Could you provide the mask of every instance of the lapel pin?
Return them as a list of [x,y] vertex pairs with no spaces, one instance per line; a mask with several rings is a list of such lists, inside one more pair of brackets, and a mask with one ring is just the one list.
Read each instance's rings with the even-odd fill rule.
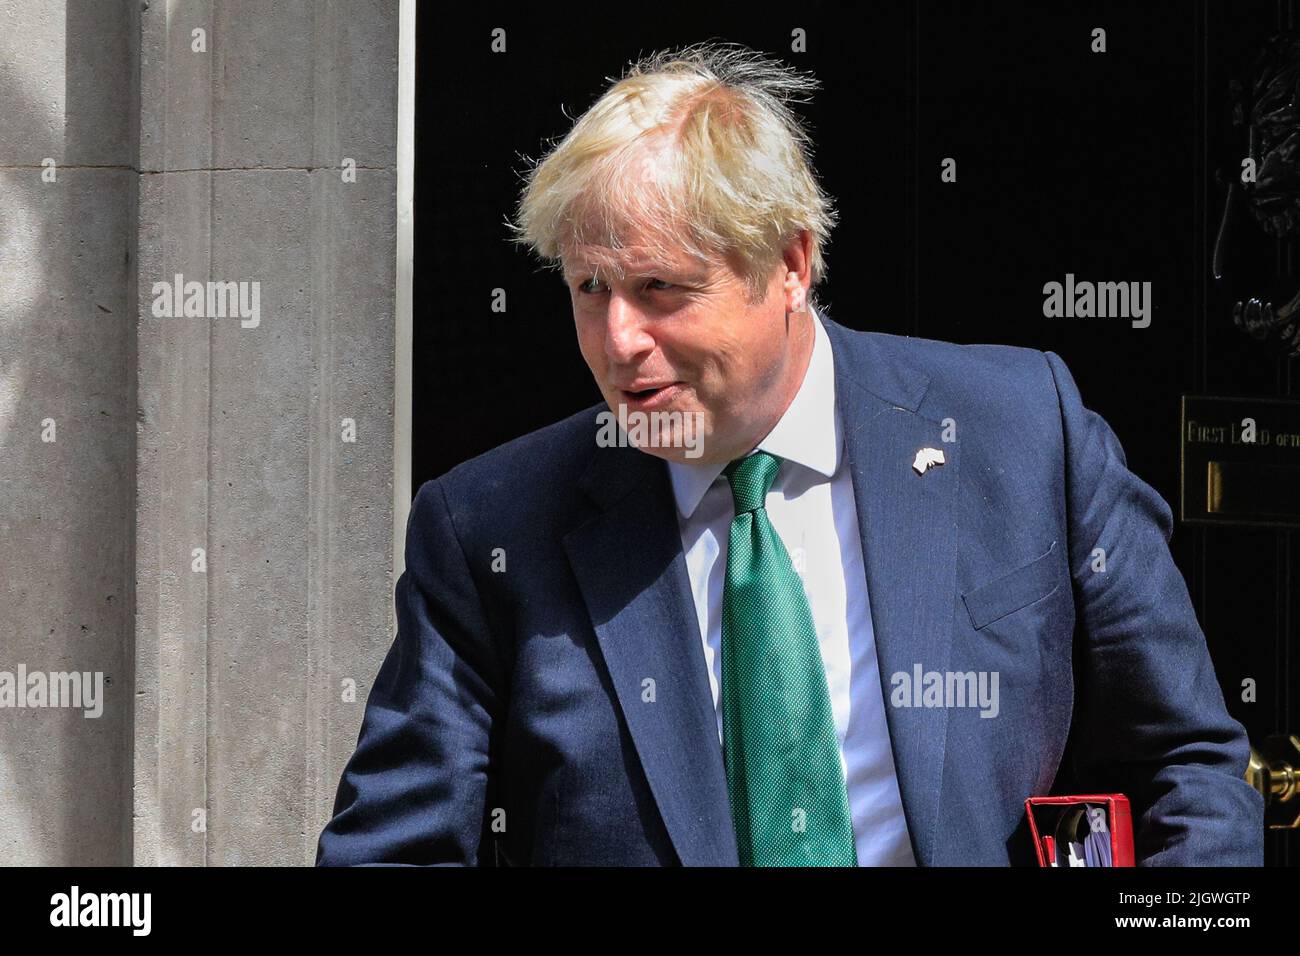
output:
[[913,462],[912,466],[918,475],[923,475],[931,466],[945,464],[944,452],[934,448],[926,447],[918,451]]

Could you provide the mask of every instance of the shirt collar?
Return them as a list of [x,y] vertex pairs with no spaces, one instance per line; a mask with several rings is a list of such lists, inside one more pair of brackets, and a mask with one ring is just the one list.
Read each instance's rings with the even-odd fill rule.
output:
[[[766,451],[784,460],[810,469],[828,478],[833,476],[838,468],[841,448],[841,428],[836,410],[833,356],[831,342],[814,308],[814,345],[808,368],[797,393],[781,418],[755,449]],[[679,513],[685,518],[690,518],[711,486],[723,472],[727,463],[697,464],[669,461],[668,466]]]

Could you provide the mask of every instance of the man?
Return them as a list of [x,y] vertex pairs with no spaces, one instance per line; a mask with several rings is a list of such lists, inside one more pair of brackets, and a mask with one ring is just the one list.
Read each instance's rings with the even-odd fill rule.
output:
[[360,737],[319,844],[318,864],[1032,865],[1024,799],[1051,791],[1070,738],[1074,770],[1089,792],[1122,792],[1132,800],[1137,861],[1147,864],[1261,864],[1263,800],[1243,779],[1249,751],[1243,728],[1229,716],[1186,590],[1166,545],[1173,526],[1168,505],[1128,469],[1114,432],[1082,402],[1069,370],[1054,353],[854,332],[832,321],[811,297],[834,215],[811,170],[807,137],[788,105],[815,83],[742,48],[701,45],[643,60],[596,103],[531,175],[518,214],[521,239],[564,270],[580,347],[606,402],[465,463],[419,489],[408,523],[405,572],[397,585],[399,632],[370,693]]

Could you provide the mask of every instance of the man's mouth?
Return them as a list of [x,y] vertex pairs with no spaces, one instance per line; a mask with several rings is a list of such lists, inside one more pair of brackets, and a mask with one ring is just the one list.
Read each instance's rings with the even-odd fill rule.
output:
[[651,385],[637,389],[619,389],[620,394],[632,410],[644,410],[660,406],[669,402],[684,386],[679,381],[657,385]]

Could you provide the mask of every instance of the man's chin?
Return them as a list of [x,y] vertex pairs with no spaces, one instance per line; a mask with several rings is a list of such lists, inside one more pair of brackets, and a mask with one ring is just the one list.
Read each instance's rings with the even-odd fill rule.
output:
[[704,457],[700,449],[687,447],[641,446],[637,445],[637,450],[647,455],[667,461],[681,464],[698,465],[708,463]]
[[707,415],[698,409],[679,409],[672,403],[654,412],[636,412],[614,404],[598,415],[597,444],[603,446],[633,447],[644,453],[667,461],[688,464],[699,464],[707,462],[708,440]]

